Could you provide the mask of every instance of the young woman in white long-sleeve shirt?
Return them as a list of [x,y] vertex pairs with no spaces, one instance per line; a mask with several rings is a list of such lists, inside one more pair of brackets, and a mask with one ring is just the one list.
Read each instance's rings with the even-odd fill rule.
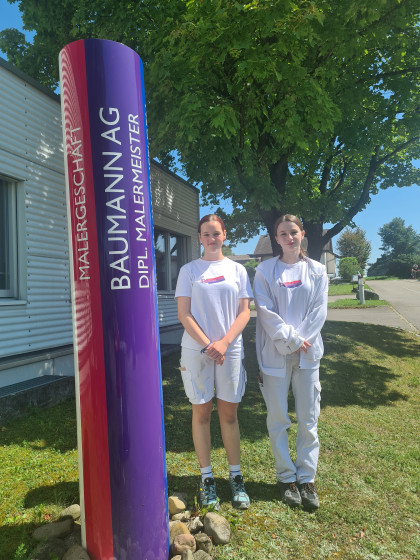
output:
[[[328,279],[324,265],[307,257],[301,246],[305,234],[301,221],[295,216],[287,214],[280,217],[275,224],[275,237],[280,249],[280,255],[262,263],[257,267],[253,288],[257,312],[257,355],[260,371],[260,386],[267,408],[267,425],[274,458],[281,499],[290,506],[303,505],[306,509],[313,510],[319,508],[319,501],[314,484],[319,452],[317,425],[320,408],[319,364],[324,351],[320,332],[327,314]],[[288,395],[291,383],[293,390],[298,427],[295,463],[290,458],[287,431],[291,424],[288,414]]]

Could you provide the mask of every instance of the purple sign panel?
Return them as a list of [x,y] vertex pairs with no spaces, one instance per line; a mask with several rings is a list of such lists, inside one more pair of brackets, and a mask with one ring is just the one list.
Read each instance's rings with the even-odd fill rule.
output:
[[84,507],[86,548],[96,560],[166,560],[168,556],[167,496],[158,326],[150,184],[142,62],[136,53],[122,44],[94,39],[71,43],[60,53],[68,208],[72,250],[73,292],[79,421],[79,449],[82,463],[81,488]]

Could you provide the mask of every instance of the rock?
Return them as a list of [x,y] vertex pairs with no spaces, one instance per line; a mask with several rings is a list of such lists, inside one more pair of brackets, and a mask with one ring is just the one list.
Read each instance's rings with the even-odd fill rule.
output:
[[202,550],[209,554],[210,554],[213,546],[212,542],[210,538],[207,534],[203,533],[199,533],[195,535],[196,545],[197,550]]
[[194,553],[193,558],[193,560],[212,560],[211,556],[204,551],[202,550],[198,550]]
[[51,538],[45,542],[38,545],[34,551],[28,556],[29,560],[49,560],[52,558],[58,558],[58,560],[62,560],[63,557],[66,552],[66,545],[60,539],[56,538]]
[[86,550],[81,546],[76,544],[77,545],[73,545],[70,549],[69,548],[63,557],[62,560],[90,560],[90,558]]
[[63,539],[63,541],[66,545],[67,548],[71,548],[72,546],[77,545],[81,546],[82,544],[81,530],[81,526],[76,523],[75,522],[74,527],[72,533]]
[[169,521],[169,528],[170,532],[172,528],[173,527],[177,524],[181,522],[178,520],[174,521]]
[[187,510],[186,511],[172,515],[171,519],[174,521],[178,520],[181,521],[185,521],[191,518],[191,512]]
[[170,559],[173,560],[182,560],[182,556],[181,555],[177,555],[175,556],[174,556]]
[[186,507],[187,507],[188,497],[186,493],[182,492],[174,492],[172,495],[178,498],[184,502]]
[[210,536],[215,544],[227,544],[230,540],[231,531],[229,522],[223,517],[213,512],[208,512],[204,518],[204,530],[206,534]]
[[170,542],[172,542],[175,537],[179,535],[186,534],[190,534],[189,530],[185,524],[181,522],[177,522],[170,530]]
[[33,537],[34,539],[40,541],[40,540],[56,538],[63,538],[70,534],[73,528],[74,522],[72,518],[67,518],[67,519],[60,521],[49,523],[38,528],[34,530]]
[[[365,288],[364,293],[365,300],[378,300],[380,299],[378,294],[370,290],[366,290]],[[358,299],[360,300],[359,294],[357,291],[356,295],[356,299]]]
[[364,291],[365,295],[365,300],[378,300],[380,299],[378,294],[370,290],[366,290]]
[[81,510],[80,505],[76,504],[73,504],[61,512],[59,518],[61,521],[63,518],[70,517],[74,519],[72,520],[76,520],[80,519],[81,514]]
[[182,554],[181,560],[193,560],[193,553],[191,550],[187,549],[188,550],[184,550]]
[[186,509],[186,504],[183,500],[176,496],[170,496],[168,500],[169,513],[172,515],[182,512]]
[[178,554],[182,554],[185,550],[190,550],[195,553],[196,547],[196,543],[193,535],[189,534],[180,534],[175,537],[172,543],[172,551],[174,555]]
[[199,517],[196,517],[192,519],[186,524],[188,528],[191,533],[195,533],[202,530],[204,526],[202,522]]

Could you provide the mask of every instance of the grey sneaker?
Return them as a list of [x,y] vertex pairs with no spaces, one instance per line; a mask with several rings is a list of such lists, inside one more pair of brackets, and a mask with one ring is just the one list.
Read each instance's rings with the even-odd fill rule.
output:
[[285,483],[278,481],[278,485],[280,489],[280,496],[282,501],[288,505],[292,507],[296,507],[301,505],[302,501],[301,496],[295,482]]
[[232,495],[232,503],[233,507],[240,509],[248,509],[250,505],[250,501],[249,497],[246,492],[244,484],[243,477],[239,474],[233,478],[230,478],[229,481],[231,487]]
[[314,483],[310,482],[308,483],[300,484],[299,487],[302,503],[305,509],[312,511],[318,509],[320,506],[319,498],[315,489]]
[[218,498],[216,494],[216,486],[214,478],[206,478],[203,483],[200,476],[199,493],[199,499],[200,507],[204,508],[208,508],[213,510],[218,511],[220,506]]

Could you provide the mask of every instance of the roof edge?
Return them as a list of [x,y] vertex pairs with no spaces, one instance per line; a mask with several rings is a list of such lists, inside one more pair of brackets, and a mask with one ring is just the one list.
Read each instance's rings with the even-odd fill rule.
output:
[[53,92],[33,78],[10,63],[6,60],[0,57],[0,67],[4,68],[21,79],[25,81],[38,90],[47,95],[51,98],[60,103],[60,95]]

